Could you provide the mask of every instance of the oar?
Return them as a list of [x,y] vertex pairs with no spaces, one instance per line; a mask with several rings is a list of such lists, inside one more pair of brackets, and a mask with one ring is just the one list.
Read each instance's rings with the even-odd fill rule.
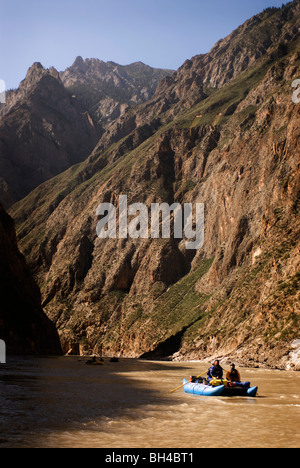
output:
[[[182,385],[167,393],[171,393],[169,394],[173,393],[184,386],[188,383],[189,383],[191,382],[187,382],[183,384]],[[197,378],[199,378],[208,372],[206,370],[205,372],[196,377]]]

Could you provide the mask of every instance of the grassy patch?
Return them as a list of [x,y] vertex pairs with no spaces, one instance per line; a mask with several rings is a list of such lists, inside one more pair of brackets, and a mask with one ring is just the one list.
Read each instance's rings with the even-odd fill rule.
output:
[[196,270],[189,274],[173,285],[156,301],[154,310],[148,318],[151,322],[157,325],[151,328],[152,332],[157,336],[151,338],[157,339],[163,335],[173,336],[184,328],[189,326],[201,317],[200,307],[209,299],[210,295],[203,295],[197,292],[195,288],[196,284],[208,271],[213,263],[213,259],[204,259]]

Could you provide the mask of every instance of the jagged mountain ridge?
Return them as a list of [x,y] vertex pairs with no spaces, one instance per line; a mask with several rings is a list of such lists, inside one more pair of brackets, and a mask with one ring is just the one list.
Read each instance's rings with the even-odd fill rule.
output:
[[155,69],[140,62],[133,63],[129,65],[123,66],[113,62],[106,62],[96,59],[88,59],[84,60],[79,56],[71,67],[67,68],[64,72],[60,72],[61,79],[67,89],[72,92],[93,117],[98,122],[103,126],[121,116],[129,106],[134,106],[150,99],[154,94],[158,84],[163,78],[173,73],[172,70]]
[[[42,288],[44,307],[59,329],[65,351],[72,348],[84,352],[100,349],[129,356],[152,352],[162,356],[180,352],[180,356],[201,358],[213,355],[236,354],[240,361],[284,367],[288,361],[291,344],[299,330],[299,222],[299,108],[291,101],[291,84],[299,67],[299,35],[295,34],[279,48],[278,39],[253,64],[217,88],[205,89],[204,83],[189,82],[189,74],[180,69],[181,79],[176,82],[177,89],[184,89],[181,102],[175,94],[170,102],[165,100],[174,85],[169,79],[170,87],[163,94],[161,84],[153,100],[124,115],[104,134],[96,148],[87,160],[41,186],[10,211],[17,220],[20,241]],[[180,201],[200,201],[206,204],[206,241],[203,249],[192,256],[173,240],[103,241],[96,239],[96,206],[103,201],[116,202],[119,193],[128,193],[129,202]],[[272,21],[288,14],[283,30],[293,30],[299,14],[299,1],[272,13]],[[214,66],[220,67],[221,56]]]
[[176,72],[162,80],[158,86],[153,98],[137,109],[128,109],[116,122],[112,122],[102,140],[104,147],[127,135],[145,122],[150,123],[159,116],[163,123],[170,122],[186,109],[190,108],[209,96],[214,89],[223,87],[243,72],[252,67],[261,59],[285,55],[285,48],[299,36],[299,4],[298,0],[280,8],[270,8],[248,20],[224,39],[220,40],[209,53],[198,55],[186,61]]
[[6,208],[16,201],[23,198],[38,185],[88,157],[105,129],[106,121],[117,118],[129,106],[145,100],[153,94],[160,79],[165,76],[169,71],[155,69],[139,63],[123,67],[112,63],[106,64],[98,60],[92,59],[84,61],[78,57],[73,66],[59,74],[53,67],[47,70],[39,63],[35,63],[29,70],[25,79],[17,90],[9,93],[7,103],[0,111],[0,199]]
[[32,190],[46,180],[51,178],[75,164],[84,160],[93,149],[97,142],[100,135],[88,114],[81,111],[65,89],[55,68],[46,71],[40,63],[35,63],[29,70],[26,77],[17,91],[13,93],[1,112],[0,125],[0,199],[6,208],[14,202],[24,197]]

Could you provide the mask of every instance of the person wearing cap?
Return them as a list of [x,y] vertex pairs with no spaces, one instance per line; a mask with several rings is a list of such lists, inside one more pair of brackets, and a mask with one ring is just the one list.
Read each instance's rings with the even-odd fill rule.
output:
[[226,379],[230,382],[236,382],[240,383],[241,381],[241,379],[239,371],[235,368],[235,364],[233,362],[230,367],[231,369],[227,372],[226,377]]
[[210,368],[207,373],[209,382],[214,379],[223,379],[223,369],[220,365],[220,361],[219,360],[215,360]]

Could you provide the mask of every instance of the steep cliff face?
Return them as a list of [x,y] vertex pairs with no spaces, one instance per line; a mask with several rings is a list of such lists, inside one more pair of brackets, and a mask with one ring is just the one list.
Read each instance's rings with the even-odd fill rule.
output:
[[7,207],[23,197],[40,184],[86,158],[98,141],[99,135],[89,115],[81,112],[64,87],[55,69],[45,70],[40,63],[36,63],[29,70],[26,78],[21,84],[19,89],[12,95],[7,104],[2,110],[2,115],[0,119],[0,200]]
[[24,258],[20,253],[18,249],[14,225],[13,221],[0,204],[0,305],[0,338],[5,341],[8,354],[46,354],[53,355],[60,354],[61,350],[58,335],[54,325],[46,316],[41,307],[41,299],[40,292],[38,287],[32,278]]
[[[201,358],[230,355],[249,365],[265,364],[282,368],[293,364],[290,354],[299,333],[299,106],[292,102],[292,83],[299,69],[299,1],[278,10],[270,10],[246,23],[228,38],[222,41],[206,56],[194,59],[161,84],[152,100],[127,113],[111,125],[87,160],[39,187],[10,211],[17,222],[20,242],[41,287],[44,308],[58,327],[64,351],[89,352],[100,349],[129,356],[145,355],[150,357]],[[154,202],[202,202],[205,206],[205,243],[199,251],[186,251],[184,243],[173,239],[98,239],[96,235],[96,208],[102,202],[112,202],[117,207],[119,194],[128,194],[128,203],[142,202],[149,206]],[[257,53],[251,54],[254,38],[248,48],[249,38],[259,37],[257,28],[267,32],[270,43],[256,42]],[[221,80],[226,63],[236,71]],[[240,58],[235,48],[243,41],[247,44]],[[193,67],[198,77],[191,81],[190,72]],[[246,66],[238,67],[244,53]]]

